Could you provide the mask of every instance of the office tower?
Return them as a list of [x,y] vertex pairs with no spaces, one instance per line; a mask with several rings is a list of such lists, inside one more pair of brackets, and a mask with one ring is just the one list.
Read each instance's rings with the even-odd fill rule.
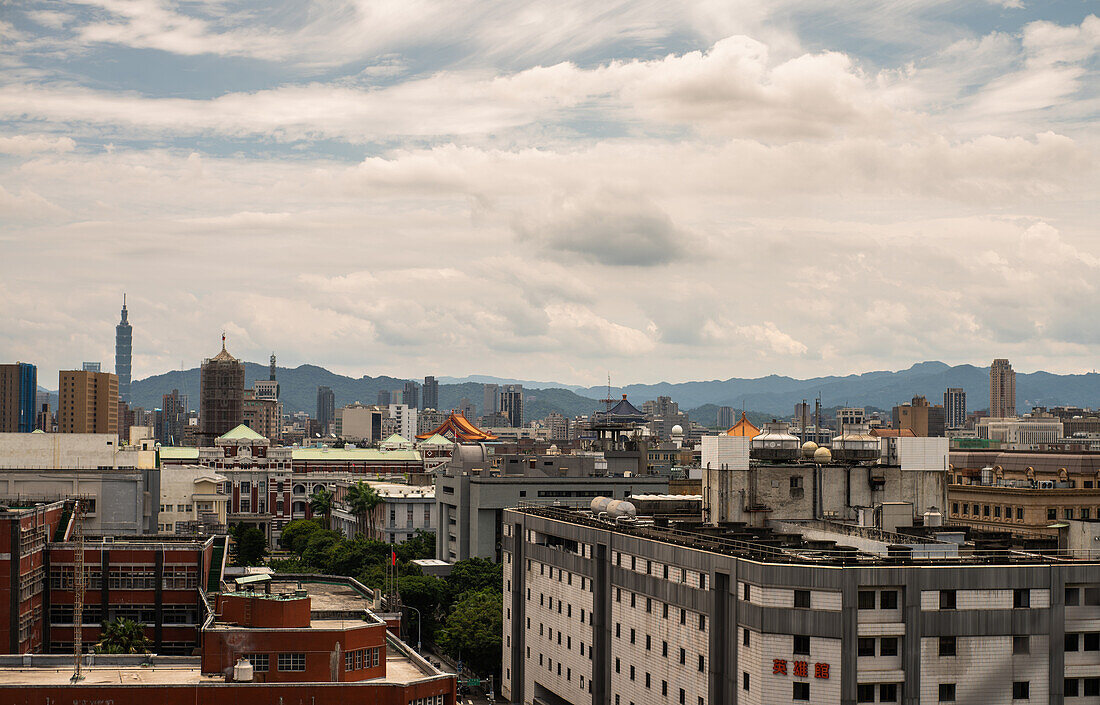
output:
[[11,364],[0,364],[0,432],[11,433],[29,433],[35,430],[37,410],[37,374],[36,365],[18,362]]
[[423,409],[434,409],[438,410],[438,382],[434,376],[426,376],[423,383],[422,406]]
[[330,427],[335,419],[335,399],[333,390],[327,386],[319,386],[317,393],[317,406],[316,417],[320,428],[323,434],[329,433]]
[[1012,417],[1016,415],[1015,373],[1008,359],[994,359],[990,369],[990,403],[989,414],[991,418],[1001,418]]
[[183,429],[187,422],[186,417],[186,395],[181,395],[178,389],[173,389],[171,393],[163,394],[158,439],[163,446],[182,446]]
[[89,372],[101,372],[101,362],[90,362],[86,361],[82,363],[82,370]]
[[202,447],[213,447],[215,439],[243,423],[244,380],[245,376],[244,366],[225,349],[225,336],[222,335],[222,350],[213,358],[203,361],[200,373],[200,428],[198,439]]
[[722,406],[718,408],[717,417],[717,426],[720,428],[727,429],[733,426],[734,420],[734,408],[727,406]]
[[379,390],[377,397],[377,406],[384,406],[388,407],[390,404],[392,399],[392,395],[390,391],[382,389],[384,390]]
[[484,398],[482,412],[483,416],[490,416],[500,411],[500,387],[496,384],[484,384],[483,389],[483,396]]
[[476,419],[476,409],[473,403],[468,398],[464,397],[460,400],[458,407],[457,412],[472,422]]
[[417,410],[421,408],[419,404],[420,390],[420,385],[414,381],[405,381],[403,391],[403,403],[411,409]]
[[963,388],[947,388],[944,394],[945,426],[949,429],[959,429],[965,426],[967,413],[966,402],[966,394]]
[[131,402],[131,368],[132,346],[132,328],[128,321],[128,313],[124,293],[124,298],[120,322],[116,327],[115,371],[118,381],[119,399],[127,403]]
[[85,433],[118,434],[118,379],[115,374],[80,370],[60,371],[59,378],[58,430],[62,433]]
[[509,421],[509,425],[514,428],[518,428],[523,426],[523,389],[522,385],[516,384],[509,384],[504,386],[500,396],[500,411]]

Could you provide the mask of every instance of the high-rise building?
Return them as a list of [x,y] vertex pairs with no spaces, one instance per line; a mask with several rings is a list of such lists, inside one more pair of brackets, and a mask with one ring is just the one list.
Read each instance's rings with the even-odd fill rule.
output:
[[225,338],[223,334],[221,351],[214,357],[203,362],[200,373],[200,427],[198,438],[200,445],[204,447],[213,447],[215,439],[243,423],[243,409],[245,373],[243,365],[225,349]]
[[420,386],[417,382],[409,380],[404,383],[403,394],[403,403],[411,409],[418,410],[420,407],[419,403],[420,391]]
[[59,392],[58,429],[59,433],[85,433],[118,434],[118,409],[119,405],[118,380],[116,374],[79,370],[60,371],[59,378]]
[[966,394],[963,388],[947,388],[944,394],[945,426],[949,429],[959,429],[965,426],[967,413],[966,400]]
[[917,395],[912,398],[911,402],[893,407],[892,414],[893,428],[911,430],[916,437],[939,437],[944,435],[944,428],[945,422],[944,407],[937,405],[931,405],[923,395]]
[[422,408],[427,409],[434,409],[438,410],[438,382],[434,376],[426,376],[423,383]]
[[390,390],[379,390],[377,397],[377,406],[384,406],[388,407],[392,400],[392,394]]
[[507,417],[509,421],[509,425],[514,428],[518,428],[523,426],[523,389],[522,385],[516,384],[508,384],[503,387],[500,396],[500,407],[499,411]]
[[990,400],[989,417],[994,418],[1014,417],[1016,413],[1016,406],[1015,373],[1008,359],[994,359],[990,369]]
[[456,412],[472,422],[476,419],[476,407],[468,398],[464,397],[459,400],[458,409],[457,407]]
[[165,446],[182,446],[183,429],[186,424],[186,415],[187,395],[181,395],[178,389],[173,389],[172,392],[163,395],[162,399],[160,431],[158,440]]
[[118,381],[118,395],[120,400],[127,403],[131,402],[131,369],[132,347],[132,328],[128,321],[128,313],[124,293],[124,298],[120,322],[116,327],[115,371]]
[[17,363],[0,365],[0,432],[11,433],[29,433],[35,430],[37,411],[37,376],[36,365],[18,362]]
[[718,408],[717,417],[717,426],[722,429],[727,429],[733,426],[734,420],[734,409],[729,406],[722,406]]
[[316,417],[322,433],[327,435],[330,431],[330,427],[335,419],[335,399],[333,390],[327,386],[319,386],[317,393],[317,408]]
[[496,384],[483,384],[483,400],[482,415],[489,416],[500,411],[500,386]]

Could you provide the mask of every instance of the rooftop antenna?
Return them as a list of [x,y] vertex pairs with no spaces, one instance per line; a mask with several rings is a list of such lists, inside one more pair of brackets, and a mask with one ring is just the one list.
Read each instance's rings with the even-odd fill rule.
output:
[[607,394],[606,399],[602,400],[606,406],[606,411],[609,413],[615,400],[611,397],[611,381],[610,374],[608,371],[607,380]]

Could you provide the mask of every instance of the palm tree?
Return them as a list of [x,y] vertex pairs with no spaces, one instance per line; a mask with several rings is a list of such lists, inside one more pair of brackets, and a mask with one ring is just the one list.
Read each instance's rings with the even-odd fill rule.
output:
[[331,517],[334,501],[334,493],[326,488],[319,485],[315,489],[309,501],[310,508],[313,513],[325,516],[325,529],[331,529]]
[[383,503],[384,499],[367,483],[359,481],[347,489],[345,498],[355,515],[362,521],[368,520],[366,534],[368,538],[374,538],[376,534],[375,527],[375,509]]
[[143,625],[127,618],[117,618],[104,624],[101,634],[101,639],[95,646],[96,653],[109,654],[133,654],[148,653],[152,642],[145,634]]

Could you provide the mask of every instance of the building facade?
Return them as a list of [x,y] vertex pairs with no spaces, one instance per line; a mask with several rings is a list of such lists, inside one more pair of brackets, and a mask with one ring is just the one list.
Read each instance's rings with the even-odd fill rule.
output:
[[1016,416],[1016,376],[1008,359],[995,359],[990,368],[990,397],[989,416],[995,418],[1007,418]]
[[403,388],[402,400],[410,409],[417,410],[421,409],[420,400],[420,385],[414,381],[405,381]]
[[35,365],[19,362],[11,364],[0,364],[0,433],[30,433],[36,429],[37,403],[37,371]]
[[516,428],[524,426],[523,415],[523,389],[522,385],[514,384],[508,384],[503,386],[500,396],[500,406],[499,411],[507,417],[510,426]]
[[421,409],[430,409],[437,410],[439,403],[438,395],[439,389],[438,382],[434,376],[425,376],[423,384],[423,396]]
[[215,439],[243,423],[243,408],[245,375],[244,366],[226,350],[224,336],[222,349],[218,355],[203,362],[200,372],[200,412],[199,417],[200,429],[199,434],[200,444],[212,446]]
[[330,426],[335,420],[335,397],[331,388],[327,386],[319,386],[317,393],[317,404],[316,417],[322,431],[322,435],[327,435],[331,430]]
[[944,394],[944,404],[945,424],[948,429],[961,429],[966,425],[967,411],[965,390],[961,388],[947,388]]
[[80,370],[72,370],[59,372],[58,429],[60,433],[99,434],[118,434],[118,411],[119,403],[118,378],[115,374]]
[[1038,554],[988,553],[978,547],[970,557],[957,554],[923,560],[889,556],[889,541],[865,542],[863,549],[828,550],[850,536],[838,533],[833,544],[812,542],[799,534],[751,533],[732,523],[716,534],[686,520],[642,528],[559,508],[505,510],[503,543],[505,586],[503,693],[510,703],[659,703],[756,705],[956,702],[968,705],[1013,705],[1020,702],[1072,703],[1086,691],[1096,696],[1100,662],[1095,633],[1100,614],[1100,552],[1044,557]]

